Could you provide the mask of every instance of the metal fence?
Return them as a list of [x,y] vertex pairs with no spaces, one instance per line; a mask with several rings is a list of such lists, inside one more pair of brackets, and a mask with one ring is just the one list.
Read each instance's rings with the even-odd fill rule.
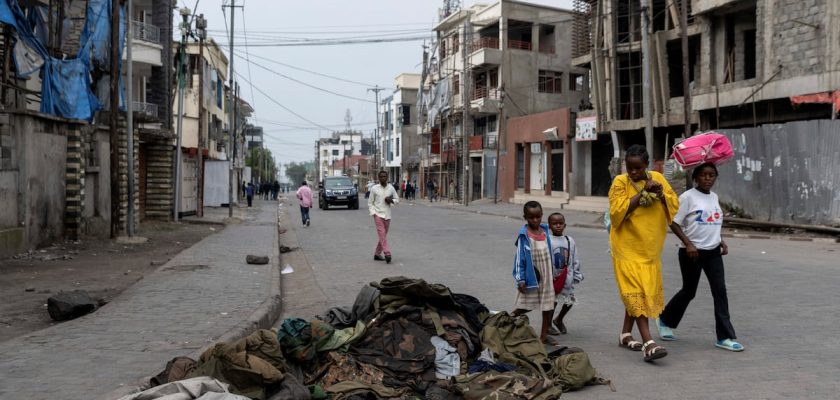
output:
[[721,201],[740,208],[748,215],[758,220],[788,223],[840,225],[840,120],[812,120],[720,131],[731,140],[736,157],[727,164],[720,167],[720,176],[715,187]]

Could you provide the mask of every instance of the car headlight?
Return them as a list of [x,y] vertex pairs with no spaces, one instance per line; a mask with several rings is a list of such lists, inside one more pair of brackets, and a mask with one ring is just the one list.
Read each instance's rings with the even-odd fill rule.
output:
[[334,195],[333,194],[332,190],[327,190],[325,191],[326,195],[330,196]]

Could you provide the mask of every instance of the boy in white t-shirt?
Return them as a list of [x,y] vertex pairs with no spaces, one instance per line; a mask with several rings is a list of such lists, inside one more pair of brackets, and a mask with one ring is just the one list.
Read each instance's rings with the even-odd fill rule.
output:
[[691,174],[696,186],[692,189],[687,191],[680,196],[680,207],[671,225],[672,230],[682,242],[679,252],[679,260],[683,283],[681,289],[669,302],[657,321],[660,337],[664,340],[676,340],[673,329],[677,327],[693,297],[694,299],[702,270],[707,275],[713,297],[717,339],[716,347],[732,351],[743,351],[745,347],[736,341],[736,335],[730,319],[724,274],[723,256],[728,254],[728,248],[721,238],[723,215],[717,196],[711,189],[718,175],[717,167],[711,163],[705,163],[695,168]]

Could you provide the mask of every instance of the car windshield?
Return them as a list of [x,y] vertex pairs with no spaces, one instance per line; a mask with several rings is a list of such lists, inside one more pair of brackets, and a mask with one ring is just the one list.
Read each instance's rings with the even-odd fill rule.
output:
[[352,186],[350,179],[328,179],[325,183],[325,187],[329,189],[331,188]]

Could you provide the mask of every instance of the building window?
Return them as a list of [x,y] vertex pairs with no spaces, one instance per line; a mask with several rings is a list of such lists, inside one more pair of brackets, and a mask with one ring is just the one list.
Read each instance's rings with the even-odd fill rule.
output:
[[411,125],[411,109],[410,105],[402,105],[401,108],[401,122],[403,126],[407,126]]
[[743,31],[744,48],[744,79],[752,79],[756,77],[756,30],[754,29]]
[[400,138],[396,138],[396,142],[395,151],[396,156],[399,157],[400,155]]
[[460,43],[459,38],[459,34],[456,32],[453,36],[453,40],[452,53],[455,54],[459,51],[459,47]]
[[569,91],[582,91],[584,88],[584,77],[582,74],[570,73],[569,76]]
[[486,124],[487,128],[487,132],[497,132],[497,117],[496,115],[492,115],[488,117],[487,118],[487,122]]
[[538,83],[538,91],[542,93],[562,93],[562,72],[542,70],[539,70]]
[[452,86],[452,91],[454,95],[459,95],[460,93],[460,77],[457,73],[453,75],[452,83],[453,87]]
[[333,150],[332,151],[332,155],[334,156],[338,156],[339,154],[339,150],[335,149]]

